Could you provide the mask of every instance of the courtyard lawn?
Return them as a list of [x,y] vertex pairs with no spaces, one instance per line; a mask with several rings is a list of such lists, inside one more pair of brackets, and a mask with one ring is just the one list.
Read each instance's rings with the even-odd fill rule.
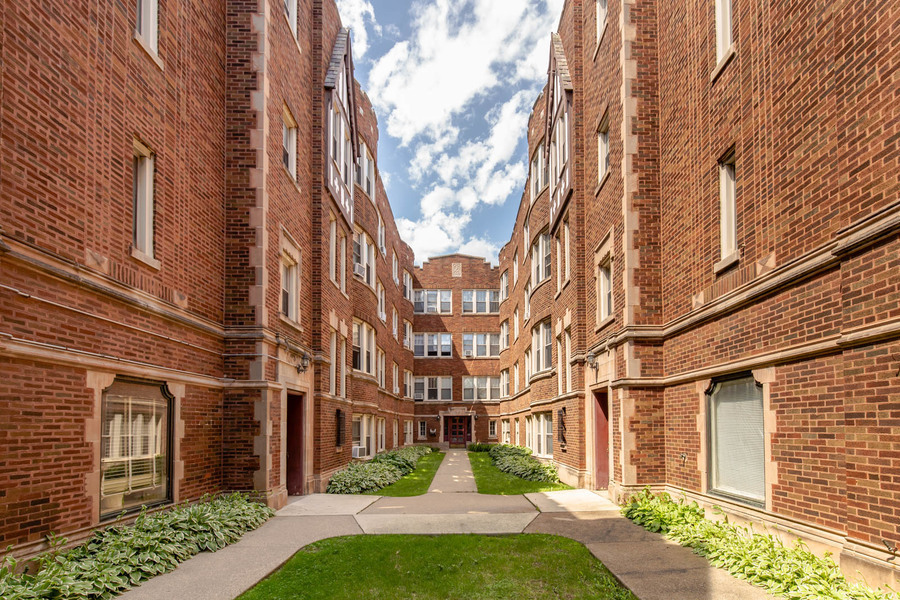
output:
[[529,493],[573,489],[564,483],[552,483],[529,481],[501,471],[494,466],[488,453],[484,452],[469,452],[468,454],[479,493],[483,494],[506,495],[513,495]]
[[356,598],[377,599],[454,599],[467,600],[478,598],[521,600],[536,599],[581,599],[636,600],[583,545],[568,538],[541,534],[525,534],[509,536],[456,535],[430,536],[404,535],[366,535],[332,538],[315,543],[299,551],[278,571],[241,596],[239,600],[264,600]]
[[445,455],[445,452],[433,452],[420,458],[414,471],[406,475],[394,483],[378,490],[367,492],[367,494],[372,495],[399,497],[415,496],[425,494],[429,487]]

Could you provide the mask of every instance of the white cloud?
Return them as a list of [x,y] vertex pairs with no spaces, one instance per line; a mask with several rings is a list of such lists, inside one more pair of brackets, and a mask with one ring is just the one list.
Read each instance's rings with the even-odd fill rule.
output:
[[352,50],[355,58],[362,58],[368,49],[369,28],[377,35],[381,34],[382,30],[376,19],[373,6],[369,0],[337,0],[337,4],[342,23],[345,27],[349,27],[352,32]]
[[465,254],[476,256],[484,257],[495,265],[500,263],[498,258],[500,246],[490,241],[483,238],[471,238],[466,243],[459,247],[459,252]]

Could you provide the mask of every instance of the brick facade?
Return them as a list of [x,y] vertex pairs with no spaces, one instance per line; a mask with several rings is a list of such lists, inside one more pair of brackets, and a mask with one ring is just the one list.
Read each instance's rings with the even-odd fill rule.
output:
[[[540,151],[541,177],[531,170],[499,267],[463,254],[429,258],[420,268],[398,232],[377,166],[379,127],[370,101],[353,77],[352,40],[331,0],[299,0],[294,25],[279,0],[233,0],[183,13],[169,0],[160,0],[158,51],[135,34],[135,4],[51,7],[27,0],[11,4],[2,14],[0,106],[0,448],[9,459],[0,467],[0,540],[24,556],[39,551],[50,531],[79,539],[104,522],[100,489],[104,391],[121,377],[163,386],[171,409],[169,503],[225,490],[254,491],[277,507],[291,494],[323,491],[331,474],[353,459],[355,432],[384,421],[384,447],[413,443],[448,444],[448,423],[464,422],[471,441],[501,441],[508,421],[510,442],[537,446],[538,424],[554,427],[541,452],[570,484],[606,489],[616,501],[647,485],[675,492],[834,552],[850,575],[858,568],[873,583],[898,579],[882,541],[900,543],[897,496],[900,305],[900,216],[895,88],[897,6],[886,0],[833,10],[776,3],[759,15],[754,4],[734,0],[733,49],[717,62],[714,4],[613,1],[600,24],[595,0],[567,0],[551,40],[548,79],[528,122],[528,161]],[[764,400],[765,500],[749,504],[710,491],[709,389],[737,373],[755,378]],[[154,170],[153,256],[133,248],[133,149],[136,142],[153,152]],[[720,252],[719,164],[734,156],[737,252],[724,260]],[[509,346],[490,359],[463,356],[464,333],[497,333],[509,326]],[[452,377],[452,401],[416,400],[404,374]],[[509,374],[509,393],[500,399],[464,399],[463,378]],[[384,355],[384,375],[353,368],[354,324],[374,333],[373,361]],[[462,291],[500,289],[503,276],[509,285],[496,313],[462,314]],[[452,334],[450,358],[415,358],[411,332]],[[414,312],[413,290],[452,290],[450,313]],[[294,313],[283,315],[283,261],[298,263]],[[283,164],[283,123],[296,129],[296,173]],[[344,176],[346,163],[354,173],[365,146],[373,161],[372,178]],[[375,247],[356,269],[354,238]],[[551,357],[535,366],[537,338]],[[608,171],[600,167],[601,135],[608,147]],[[600,283],[608,269],[609,301]]]

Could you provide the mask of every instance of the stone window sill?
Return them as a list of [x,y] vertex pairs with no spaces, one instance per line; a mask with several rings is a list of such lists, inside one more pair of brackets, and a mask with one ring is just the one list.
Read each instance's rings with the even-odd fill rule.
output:
[[157,271],[161,269],[161,264],[159,260],[141,251],[136,248],[132,247],[131,250],[131,257],[143,263]]
[[727,50],[710,75],[710,81],[714,83],[720,74],[730,62],[735,55],[734,45],[732,44]]
[[164,71],[164,64],[157,52],[152,49],[143,37],[138,31],[134,31],[133,39],[138,46],[143,50],[159,69],[160,71]]

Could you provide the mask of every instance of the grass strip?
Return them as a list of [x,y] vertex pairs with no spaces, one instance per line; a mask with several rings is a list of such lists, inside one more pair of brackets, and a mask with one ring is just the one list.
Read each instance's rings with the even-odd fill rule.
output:
[[366,599],[468,600],[489,598],[495,600],[579,599],[636,600],[582,544],[568,538],[542,534],[522,534],[510,536],[455,535],[429,536],[405,535],[367,535],[339,537],[320,541],[299,551],[278,571],[241,596],[239,600],[306,600],[343,598]]
[[445,452],[433,452],[420,458],[414,471],[406,475],[396,482],[379,490],[365,492],[369,495],[374,495],[396,497],[405,497],[421,495],[426,493],[445,455]]
[[488,453],[480,452],[469,452],[468,454],[479,493],[483,494],[504,495],[515,495],[529,493],[573,489],[564,483],[553,483],[529,481],[501,471],[494,466]]

